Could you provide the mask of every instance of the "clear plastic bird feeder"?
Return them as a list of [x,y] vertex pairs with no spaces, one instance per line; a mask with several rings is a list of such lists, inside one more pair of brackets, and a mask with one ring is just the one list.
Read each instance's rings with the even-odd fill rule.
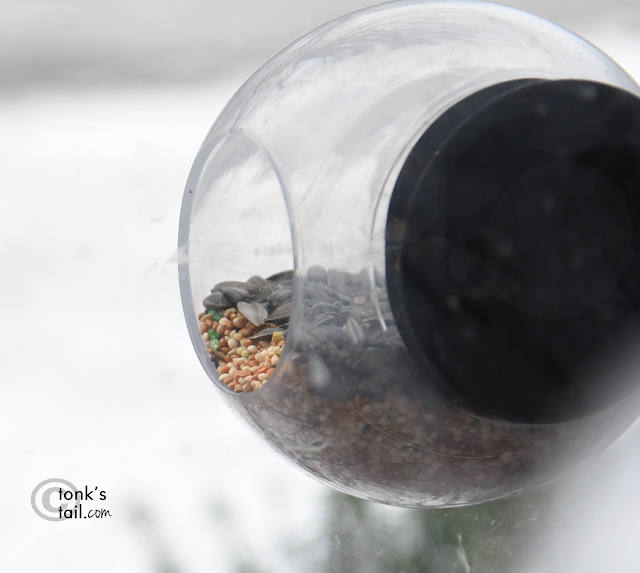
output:
[[[280,452],[323,483],[364,499],[408,507],[446,507],[490,501],[538,487],[586,460],[621,434],[639,414],[633,359],[640,319],[640,89],[622,69],[591,45],[554,24],[520,11],[491,3],[401,1],[371,7],[327,23],[292,43],[261,67],[234,96],[210,130],[196,158],[186,186],[180,225],[180,282],[185,315],[193,344],[205,370],[230,406]],[[240,325],[258,341],[259,333],[250,320],[270,329],[255,350],[242,350]],[[237,326],[217,313],[240,305],[248,310]],[[272,373],[256,383],[262,358]]]

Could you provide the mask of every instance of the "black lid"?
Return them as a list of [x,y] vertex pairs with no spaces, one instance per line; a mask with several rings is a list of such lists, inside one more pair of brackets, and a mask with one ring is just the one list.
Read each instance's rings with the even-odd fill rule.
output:
[[619,88],[587,81],[526,79],[498,84],[475,93],[449,109],[429,127],[408,156],[394,188],[388,213],[386,257],[388,289],[393,313],[403,339],[424,372],[424,381],[449,399],[481,415],[528,423],[557,422],[584,416],[609,406],[636,388],[626,378],[609,374],[640,334],[640,98]]

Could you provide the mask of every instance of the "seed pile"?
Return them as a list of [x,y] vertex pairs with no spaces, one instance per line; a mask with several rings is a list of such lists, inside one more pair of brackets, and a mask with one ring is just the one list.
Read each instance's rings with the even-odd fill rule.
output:
[[[371,275],[366,271],[352,273],[315,266],[309,268],[304,286],[303,305],[303,323],[296,340],[295,351],[299,362],[306,362],[311,382],[317,393],[333,399],[351,399],[360,392],[385,392],[388,388],[388,378],[402,379],[404,370],[396,365],[403,347],[387,298],[384,277],[375,273]],[[379,388],[381,378],[385,378],[384,389]]]
[[[483,419],[450,403],[435,392],[428,373],[417,368],[402,341],[389,305],[384,277],[364,271],[356,274],[313,266],[296,283],[302,298],[296,335],[287,339],[287,358],[280,361],[291,313],[293,272],[287,272],[264,279],[254,276],[245,283],[220,283],[204,301],[207,314],[200,315],[203,337],[214,329],[219,339],[204,338],[218,350],[209,349],[222,380],[236,392],[251,392],[263,384],[280,360],[278,380],[262,393],[246,395],[242,411],[254,423],[257,419],[270,442],[313,474],[338,487],[377,500],[411,506],[450,505],[488,500],[498,494],[548,482],[559,468],[568,468],[612,424],[612,417],[601,415],[563,425],[513,425],[497,419]],[[618,411],[621,425],[628,415]],[[270,367],[258,374],[269,363]]]
[[220,381],[236,392],[251,392],[262,387],[274,372],[284,347],[291,310],[293,271],[288,271],[265,279],[256,275],[245,282],[228,281],[217,284],[203,302],[206,311],[199,315],[200,332],[212,361],[216,363]]

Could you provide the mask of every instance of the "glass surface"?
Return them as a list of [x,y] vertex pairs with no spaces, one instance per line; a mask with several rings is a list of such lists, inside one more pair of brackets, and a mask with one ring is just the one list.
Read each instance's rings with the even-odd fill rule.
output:
[[[550,23],[517,10],[481,2],[402,2],[375,6],[338,19],[310,32],[273,57],[236,93],[213,126],[196,159],[187,183],[180,223],[180,274],[183,305],[191,338],[201,362],[227,402],[275,448],[321,482],[361,498],[405,507],[448,507],[504,498],[541,485],[579,464],[619,436],[638,415],[637,393],[585,415],[571,415],[560,421],[521,415],[510,420],[503,410],[457,401],[431,381],[432,373],[413,353],[393,296],[398,296],[388,264],[389,236],[402,236],[410,218],[389,219],[389,206],[402,170],[416,145],[457,104],[485,89],[511,82],[577,80],[614,87],[635,103],[640,89],[621,68],[585,41]],[[270,276],[293,268],[292,306],[270,304],[266,299],[291,288],[276,277],[241,303],[264,305],[285,344],[270,378],[256,388],[246,381],[244,391],[223,381],[219,370],[230,355],[210,348],[203,302],[220,282]],[[622,245],[631,242],[629,225],[621,225],[617,241]],[[624,219],[612,200],[611,220]],[[624,272],[625,252],[613,272]],[[627,145],[637,154],[638,138]],[[246,360],[263,354],[257,347]],[[525,296],[513,305],[530,304]]]

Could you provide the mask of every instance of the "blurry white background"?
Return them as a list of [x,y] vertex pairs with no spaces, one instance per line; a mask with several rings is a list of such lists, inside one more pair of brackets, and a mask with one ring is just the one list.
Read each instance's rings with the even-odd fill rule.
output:
[[[0,7],[0,329],[0,388],[3,460],[0,518],[0,572],[134,572],[445,572],[638,572],[636,545],[640,532],[640,476],[638,423],[608,451],[549,488],[515,500],[469,510],[420,512],[375,506],[330,492],[272,453],[224,407],[198,363],[187,336],[181,309],[174,252],[183,186],[199,145],[222,106],[254,69],[286,43],[330,18],[369,5],[370,1],[222,0],[1,0]],[[640,3],[636,0],[522,0],[511,3],[564,25],[600,46],[640,81]],[[98,486],[108,498],[100,504],[113,515],[101,520],[44,521],[30,506],[32,488],[47,478],[65,478],[80,488]]]

